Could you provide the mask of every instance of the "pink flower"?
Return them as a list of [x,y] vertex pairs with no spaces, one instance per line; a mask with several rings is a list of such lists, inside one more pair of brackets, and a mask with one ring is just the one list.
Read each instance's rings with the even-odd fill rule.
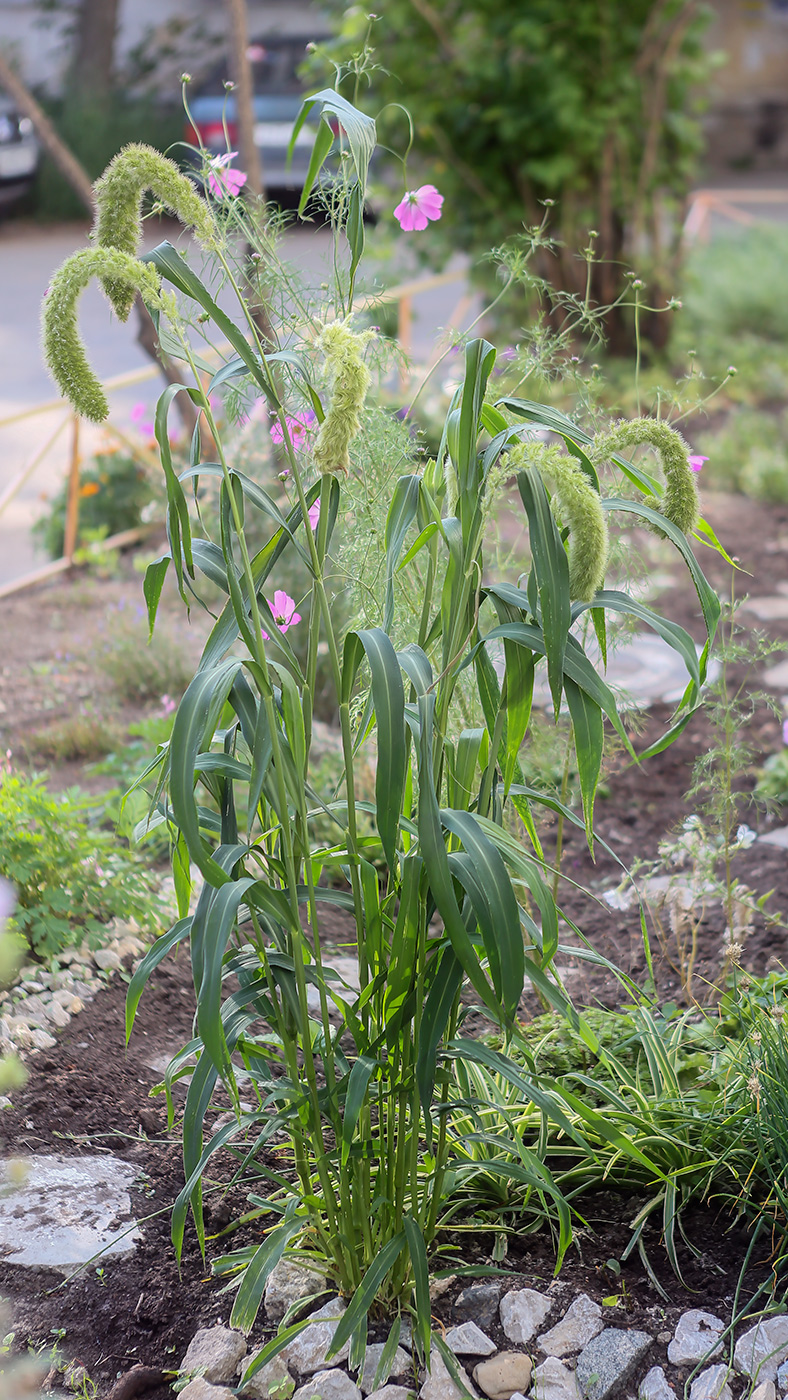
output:
[[[270,606],[275,621],[280,631],[284,633],[290,628],[301,621],[301,617],[295,610],[295,602],[284,590],[277,590],[274,595],[273,602]],[[269,636],[263,629],[262,636],[264,640],[269,640]]]
[[210,162],[211,172],[208,176],[208,188],[215,197],[222,198],[226,195],[236,196],[247,180],[246,173],[228,168],[232,160],[237,156],[238,152],[234,151],[213,158]]
[[310,526],[313,531],[316,529],[320,516],[320,502],[318,499],[309,509],[308,514],[308,518]]
[[694,472],[698,473],[702,470],[703,464],[709,460],[708,457],[695,454],[689,454],[688,459],[691,468]]
[[782,736],[784,745],[788,746],[788,718],[783,721],[782,730]]
[[[304,410],[292,416],[286,415],[287,430],[295,450],[300,450],[304,445],[315,421],[315,414],[310,410]],[[282,426],[277,420],[270,425],[270,434],[273,444],[281,445],[284,441],[284,434]]]
[[403,231],[421,231],[426,229],[430,220],[440,220],[444,198],[433,185],[424,185],[414,191],[408,191],[394,211],[394,216],[398,221]]
[[145,436],[150,437],[154,436],[154,424],[148,418],[149,411],[147,405],[143,402],[138,402],[132,407],[130,415],[131,420]]
[[165,693],[161,698],[161,705],[162,711],[165,716],[168,716],[174,712],[177,707],[176,701],[172,697]]

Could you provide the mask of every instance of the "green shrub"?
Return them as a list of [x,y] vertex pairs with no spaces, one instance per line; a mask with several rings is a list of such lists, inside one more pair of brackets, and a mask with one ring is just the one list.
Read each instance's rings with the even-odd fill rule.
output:
[[[78,539],[102,531],[105,537],[141,525],[143,509],[152,501],[152,486],[142,466],[127,454],[106,452],[99,454],[81,469],[80,478],[81,482],[78,524]],[[33,534],[50,557],[57,560],[63,556],[67,490],[65,484],[51,501],[47,511],[34,525]]]
[[47,726],[27,737],[25,746],[28,752],[36,758],[57,763],[76,761],[92,762],[111,752],[118,742],[118,730],[100,716],[93,713],[81,712],[64,720]]
[[[68,99],[44,99],[42,103],[60,135],[93,180],[97,177],[116,153],[129,142],[142,141],[164,151],[181,138],[183,119],[181,111],[145,100],[136,100],[116,91],[106,105],[88,101],[78,103],[72,96]],[[43,222],[85,218],[85,209],[80,199],[49,157],[44,155],[29,202],[33,215]]]
[[150,880],[136,859],[119,845],[111,834],[89,827],[86,814],[90,801],[72,790],[56,796],[48,792],[42,775],[29,776],[5,771],[0,781],[0,875],[14,886],[17,902],[13,920],[35,954],[43,958],[53,957],[63,948],[87,939],[98,946],[107,926],[115,918],[144,917],[152,911],[152,892]]

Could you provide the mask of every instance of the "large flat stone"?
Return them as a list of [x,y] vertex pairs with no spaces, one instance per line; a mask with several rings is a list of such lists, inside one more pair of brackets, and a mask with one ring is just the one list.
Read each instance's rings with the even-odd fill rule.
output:
[[542,1351],[549,1356],[560,1358],[581,1350],[603,1329],[602,1308],[586,1294],[580,1294],[570,1306],[561,1321],[546,1333],[539,1336],[537,1340]]
[[507,1293],[500,1302],[500,1317],[502,1328],[508,1340],[519,1345],[526,1345],[542,1325],[552,1310],[553,1299],[532,1289],[522,1289]]
[[138,1169],[111,1156],[66,1157],[47,1155],[3,1163],[0,1169],[0,1254],[6,1263],[36,1268],[50,1268],[66,1273],[101,1252],[104,1258],[131,1253],[140,1237],[128,1193]]
[[650,1334],[633,1329],[606,1328],[586,1346],[578,1359],[576,1373],[579,1387],[588,1400],[611,1400],[623,1386],[635,1368],[651,1347],[653,1339]]

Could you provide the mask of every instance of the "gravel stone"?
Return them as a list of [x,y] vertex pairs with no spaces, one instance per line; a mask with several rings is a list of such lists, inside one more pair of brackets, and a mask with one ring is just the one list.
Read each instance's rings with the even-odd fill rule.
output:
[[[461,1400],[461,1391],[455,1383],[439,1353],[434,1350],[431,1354],[431,1369],[419,1391],[419,1400]],[[463,1385],[471,1396],[477,1397],[477,1392],[463,1368],[457,1367]]]
[[366,1400],[415,1400],[415,1391],[403,1386],[388,1384],[369,1394]]
[[766,1380],[757,1385],[752,1391],[749,1400],[777,1400],[777,1392],[775,1383],[770,1380]]
[[637,1365],[644,1357],[652,1345],[653,1339],[650,1334],[633,1329],[604,1328],[584,1349],[577,1361],[577,1380],[582,1393],[591,1400],[610,1400],[626,1382]]
[[118,971],[122,966],[122,959],[116,951],[110,948],[98,949],[93,955],[93,960],[98,968],[104,971]]
[[319,1400],[361,1400],[361,1392],[347,1373],[337,1367],[318,1372],[306,1383],[296,1390],[293,1400],[310,1400],[314,1397],[319,1397]]
[[[254,1400],[268,1400],[272,1390],[278,1396],[284,1396],[291,1393],[296,1387],[281,1353],[262,1366],[250,1379],[246,1386],[242,1389],[241,1394]],[[263,1349],[259,1347],[247,1357],[242,1359],[237,1368],[240,1377]]]
[[788,1359],[788,1316],[780,1315],[763,1320],[747,1331],[737,1340],[734,1352],[734,1367],[737,1372],[755,1379],[759,1383],[765,1380],[775,1380],[778,1368]]
[[[312,1314],[310,1323],[281,1353],[290,1368],[294,1370],[302,1377],[328,1368],[326,1355],[345,1309],[345,1304],[337,1296],[330,1299],[319,1309]],[[348,1340],[330,1360],[340,1364],[347,1360],[349,1349]]]
[[508,1292],[500,1301],[500,1319],[503,1330],[508,1340],[513,1343],[523,1345],[529,1342],[547,1318],[553,1307],[553,1299],[531,1289]]
[[[384,1348],[384,1343],[374,1343],[367,1345],[363,1367],[358,1379],[357,1383],[361,1391],[366,1395],[373,1392],[376,1373],[381,1360]],[[396,1377],[406,1375],[411,1365],[411,1359],[408,1353],[401,1348],[397,1346],[389,1375]]]
[[604,1327],[601,1307],[586,1294],[580,1294],[572,1303],[561,1321],[546,1333],[539,1336],[537,1340],[540,1347],[547,1355],[559,1358],[580,1350],[588,1344]]
[[721,1336],[725,1327],[724,1322],[713,1314],[700,1309],[691,1309],[682,1315],[677,1325],[674,1336],[668,1347],[668,1359],[673,1365],[681,1366],[695,1363],[707,1357],[710,1359],[719,1355],[722,1350]]
[[472,1286],[463,1290],[455,1301],[453,1309],[454,1316],[459,1322],[474,1321],[482,1328],[493,1326],[498,1314],[498,1308],[502,1285],[501,1281],[494,1281],[489,1283]]
[[199,1377],[194,1379],[179,1393],[181,1400],[236,1400],[234,1393],[224,1385],[216,1386]]
[[690,1388],[690,1400],[732,1400],[732,1393],[728,1380],[730,1373],[728,1366],[724,1363],[719,1363],[702,1371],[692,1382]]
[[638,1400],[676,1400],[675,1392],[668,1384],[663,1367],[653,1366],[641,1382],[638,1392]]
[[266,1314],[271,1321],[280,1322],[289,1308],[295,1303],[325,1290],[327,1277],[325,1273],[308,1269],[285,1258],[281,1258],[273,1269],[267,1281],[264,1297]]
[[526,1392],[531,1381],[532,1363],[528,1356],[520,1352],[501,1352],[497,1356],[479,1363],[473,1371],[473,1379],[489,1400],[511,1400],[513,1394]]
[[534,1400],[581,1400],[575,1372],[566,1366],[558,1358],[548,1357],[546,1361],[536,1368],[533,1374],[533,1385],[531,1395]]
[[455,1355],[465,1355],[487,1357],[492,1355],[497,1349],[495,1344],[474,1321],[467,1321],[449,1330],[445,1337],[445,1341]]
[[243,1335],[237,1331],[218,1325],[211,1328],[199,1329],[193,1338],[181,1363],[180,1370],[186,1372],[199,1370],[209,1383],[222,1385],[234,1381],[239,1361],[246,1355],[247,1347]]

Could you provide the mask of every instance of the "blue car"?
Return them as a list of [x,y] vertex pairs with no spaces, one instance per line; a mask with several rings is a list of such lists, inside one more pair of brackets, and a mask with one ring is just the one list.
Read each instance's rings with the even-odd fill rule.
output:
[[[310,41],[320,42],[324,36],[304,35],[264,39],[251,43],[248,50],[253,75],[255,142],[260,154],[264,186],[268,194],[300,193],[308,167],[315,129],[306,124],[299,134],[290,163],[287,154],[294,123],[305,91],[297,73]],[[239,150],[235,97],[226,92],[224,84],[230,78],[226,59],[188,93],[189,107],[203,147],[213,156],[226,153],[228,136],[231,150]],[[192,145],[196,144],[194,129],[187,125],[184,139]]]

